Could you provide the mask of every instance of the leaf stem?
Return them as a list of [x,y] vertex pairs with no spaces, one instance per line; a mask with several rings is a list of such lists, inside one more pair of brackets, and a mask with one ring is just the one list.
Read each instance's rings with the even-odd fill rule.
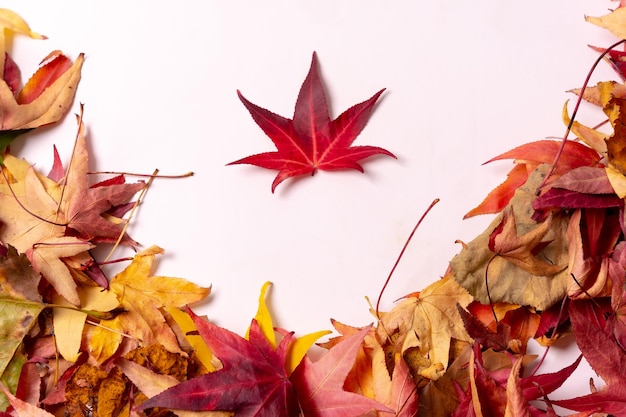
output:
[[119,245],[125,234],[131,220],[140,202],[148,189],[156,177],[159,171],[156,168],[155,171],[141,191],[130,212],[127,220],[114,245],[111,250],[103,261],[104,263],[108,262],[112,255]]
[[554,172],[559,159],[564,149],[568,137],[580,106],[585,91],[592,75],[596,68],[607,53],[626,41],[625,38],[616,42],[600,54],[589,71],[580,90],[573,112],[567,127],[560,146],[550,170],[544,178],[538,189],[539,190],[544,187],[547,181]]
[[[161,175],[151,174],[133,173],[118,171],[90,171],[86,174],[94,175],[98,174],[123,175],[139,177],[157,178],[172,179],[176,179],[190,177],[195,175],[194,171],[190,171],[182,174],[172,175]],[[155,171],[158,172],[158,169]]]
[[406,241],[389,274],[379,294],[376,304],[375,313],[376,311],[376,316],[380,321],[379,308],[382,296],[385,290],[389,283],[391,278],[401,259],[416,231],[424,219],[431,210],[440,200],[439,198],[435,198],[426,210],[422,215],[414,227],[412,231]]

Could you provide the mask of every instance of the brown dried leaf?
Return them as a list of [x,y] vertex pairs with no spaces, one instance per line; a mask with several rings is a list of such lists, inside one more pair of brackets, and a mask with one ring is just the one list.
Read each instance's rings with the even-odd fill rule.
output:
[[[554,276],[535,275],[502,257],[494,257],[494,253],[489,248],[489,240],[493,231],[502,221],[502,216],[498,216],[487,229],[487,230],[470,242],[452,259],[450,266],[458,283],[483,304],[502,302],[532,306],[543,311],[564,297],[568,282],[567,270],[563,270]],[[537,227],[537,223],[531,218],[533,214],[532,202],[535,198],[536,190],[549,168],[547,165],[541,165],[533,172],[524,186],[519,188],[510,202],[510,206],[515,217],[517,235],[524,235]],[[545,234],[543,240],[552,242],[535,255],[542,261],[555,265],[566,265],[568,260],[567,249],[567,235],[568,215],[555,212],[549,229]],[[486,266],[488,265],[489,296],[485,282]]]

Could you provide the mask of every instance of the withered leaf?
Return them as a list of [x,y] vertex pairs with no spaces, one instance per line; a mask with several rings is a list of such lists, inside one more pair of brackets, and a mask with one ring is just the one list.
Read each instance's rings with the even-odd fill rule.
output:
[[538,247],[544,246],[550,241],[545,241],[546,235],[552,226],[552,216],[548,216],[547,219],[540,223],[523,234],[519,235],[515,219],[515,215],[511,206],[509,206],[502,212],[501,221],[494,229],[490,235],[488,245],[490,250],[498,256],[503,258],[533,275],[551,276],[563,270],[566,266],[553,264],[538,258],[534,252],[538,251]]
[[419,359],[416,366],[409,363],[416,373],[427,380],[435,380],[442,376],[449,362],[450,344],[450,338],[472,342],[457,309],[457,304],[465,307],[472,301],[472,297],[457,283],[451,275],[447,275],[420,292],[418,296],[405,298],[388,313],[384,313],[381,318],[381,324],[377,329],[377,335],[382,344],[391,343],[394,347],[394,351],[399,354],[412,356],[415,360]]
[[[501,302],[532,306],[540,310],[547,309],[556,302],[561,300],[566,293],[568,278],[566,270],[550,276],[535,275],[500,256],[494,258],[494,254],[489,248],[490,235],[502,221],[502,216],[498,216],[485,231],[468,244],[451,261],[450,266],[457,282],[481,303],[486,304]],[[537,228],[537,223],[532,218],[534,212],[531,206],[536,190],[549,168],[547,165],[541,165],[531,175],[525,185],[517,190],[510,203],[511,210],[515,217],[517,235],[522,236]],[[539,252],[534,254],[540,261],[555,265],[567,265],[568,258],[567,249],[567,234],[568,216],[563,213],[554,213],[549,231],[547,229],[542,241],[551,242]],[[485,280],[487,265],[489,291],[488,295]]]
[[38,316],[44,308],[44,304],[32,301],[14,299],[6,297],[0,297],[0,374],[2,374],[13,357],[14,354],[23,341],[24,338],[36,323]]

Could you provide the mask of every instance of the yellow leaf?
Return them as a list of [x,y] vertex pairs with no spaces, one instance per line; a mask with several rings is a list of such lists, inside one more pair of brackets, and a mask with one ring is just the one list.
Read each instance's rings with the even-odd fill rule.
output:
[[[257,312],[254,318],[260,326],[262,332],[265,337],[270,343],[273,348],[276,348],[275,334],[272,319],[268,308],[265,301],[266,295],[268,289],[272,282],[266,281],[262,287],[259,298],[259,304]],[[244,338],[248,339],[250,330],[249,327]]]
[[26,22],[17,14],[9,9],[1,8],[0,11],[0,27],[13,32],[26,35],[34,39],[46,39],[45,36],[32,31]]
[[622,199],[626,197],[626,176],[620,171],[610,166],[606,166],[605,170],[610,183],[618,197],[622,198]]
[[586,17],[586,21],[587,21],[600,27],[607,29],[612,33],[618,37],[622,39],[626,39],[626,8],[621,7],[614,10],[610,13],[606,15],[599,17]]
[[[75,362],[80,354],[80,349],[84,327],[87,316],[85,312],[69,308],[53,308],[53,324],[56,338],[55,338],[57,349],[62,356],[67,360],[71,362]],[[85,310],[99,311],[104,312],[109,311],[117,307],[119,303],[116,297],[112,292],[104,290],[99,287],[80,287],[78,290],[79,297],[82,305]],[[59,296],[55,296],[53,300],[55,304],[71,306],[72,305]]]
[[[606,143],[607,135],[594,129],[587,127],[576,121],[572,123],[571,129],[572,133],[597,152],[605,156],[607,152],[607,147]],[[565,124],[569,125],[571,121],[567,107],[567,103],[565,103],[562,113],[562,117]]]
[[311,333],[295,339],[293,343],[289,347],[286,360],[286,369],[288,376],[292,373],[302,360],[311,347],[319,338],[332,333],[331,331],[325,330]]
[[172,317],[185,335],[185,337],[192,346],[197,357],[206,369],[211,372],[215,370],[215,367],[212,362],[213,354],[200,335],[194,334],[188,334],[197,330],[193,320],[188,313],[177,308],[169,306],[165,309]]
[[161,343],[170,352],[181,352],[175,335],[159,309],[169,307],[182,307],[201,300],[209,294],[210,288],[200,287],[182,278],[152,276],[151,271],[155,255],[163,253],[163,249],[153,246],[137,254],[132,261],[124,270],[113,277],[110,283],[110,289],[116,294],[121,305],[125,311],[112,320],[102,320],[100,324],[105,327],[93,332],[98,336],[90,338],[90,349],[95,352],[101,352],[97,358],[100,361],[107,359],[110,352],[115,352],[121,341],[121,337],[117,336],[113,340],[109,340],[101,334],[109,327],[120,329],[123,333],[132,335],[145,344]]
[[0,339],[0,375],[5,371],[19,346],[22,344],[23,339],[37,322],[37,317],[46,305],[37,302],[0,297],[0,328],[0,333],[2,336]]

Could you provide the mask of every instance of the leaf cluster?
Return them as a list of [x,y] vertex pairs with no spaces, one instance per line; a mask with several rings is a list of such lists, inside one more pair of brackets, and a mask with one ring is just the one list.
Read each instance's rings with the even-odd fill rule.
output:
[[[336,335],[313,346],[328,330],[301,336],[274,325],[265,297],[269,282],[262,287],[257,312],[244,337],[198,316],[189,305],[205,299],[211,291],[181,278],[152,275],[154,260],[164,250],[154,245],[135,253],[120,272],[108,278],[91,249],[119,244],[135,249],[140,245],[125,232],[136,196],[148,187],[145,182],[128,183],[122,174],[94,184],[89,181],[87,139],[80,110],[75,146],[66,168],[55,149],[53,170],[46,175],[4,149],[11,140],[31,129],[58,121],[70,107],[80,76],[82,55],[74,61],[54,52],[22,89],[18,66],[4,50],[0,55],[0,145],[3,150],[0,183],[0,346],[0,416],[305,416],[334,417],[361,416],[557,416],[558,408],[582,415],[626,416],[626,248],[624,216],[626,189],[626,129],[622,109],[626,107],[626,86],[617,80],[573,91],[604,112],[613,131],[606,133],[571,119],[566,108],[562,116],[577,140],[541,140],[525,144],[488,161],[515,160],[507,179],[466,215],[497,214],[491,225],[471,242],[464,243],[442,278],[419,291],[403,296],[389,312],[371,311],[375,324],[355,327],[332,320]],[[297,100],[293,119],[284,118],[240,98],[254,119],[275,144],[278,151],[249,156],[232,164],[251,164],[279,171],[271,189],[288,178],[325,169],[363,168],[357,162],[372,155],[393,155],[382,148],[351,145],[366,123],[382,90],[331,121],[315,55]],[[533,340],[549,348],[558,338],[574,339],[582,355],[573,363],[556,372],[544,373],[526,349]],[[585,358],[603,382],[581,387],[581,395],[564,400],[555,393]],[[626,12],[620,7],[602,18],[587,18],[624,39]],[[0,9],[1,37],[7,30],[41,39],[12,11]],[[624,80],[623,52],[603,51]]]

